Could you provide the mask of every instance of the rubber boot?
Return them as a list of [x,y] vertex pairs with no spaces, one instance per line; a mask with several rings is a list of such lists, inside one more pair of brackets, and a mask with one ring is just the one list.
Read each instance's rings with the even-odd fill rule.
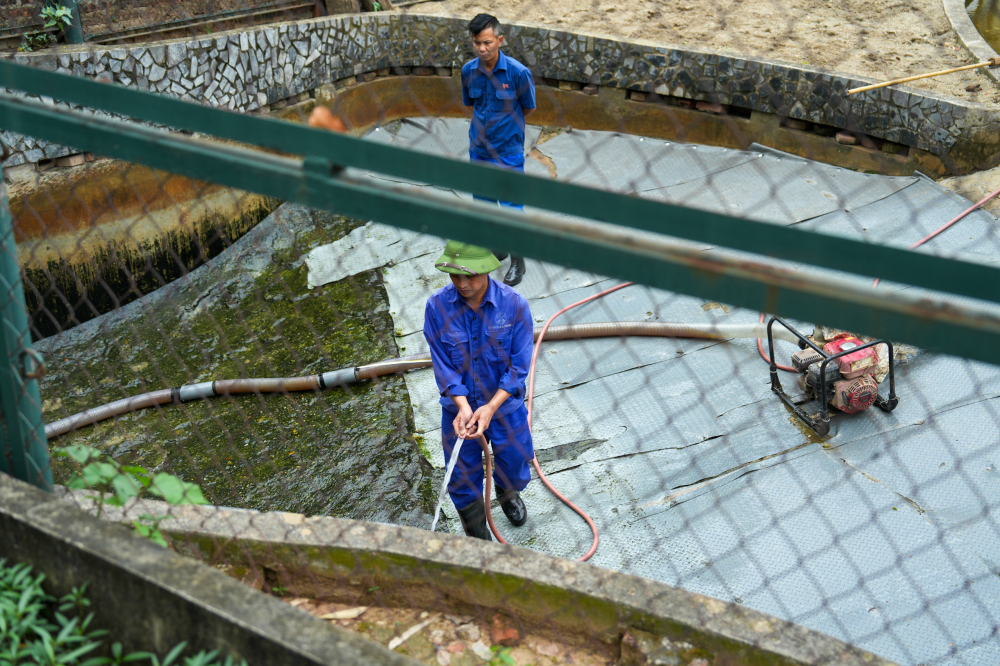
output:
[[526,523],[527,515],[526,507],[517,490],[506,490],[497,486],[497,499],[504,513],[511,524],[518,527]]
[[492,535],[487,523],[486,510],[484,499],[481,495],[480,497],[467,507],[461,509],[457,509],[461,522],[467,536],[492,541]]
[[515,286],[521,282],[526,270],[524,258],[513,255],[511,255],[511,262],[510,267],[504,279],[504,283],[510,286]]
[[509,256],[509,254],[504,252],[492,251],[492,252],[497,259],[497,260],[502,262],[504,260]]

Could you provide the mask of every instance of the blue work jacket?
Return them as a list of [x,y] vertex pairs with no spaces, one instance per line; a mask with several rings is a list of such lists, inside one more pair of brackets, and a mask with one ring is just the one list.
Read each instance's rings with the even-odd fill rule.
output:
[[535,89],[531,72],[524,65],[500,52],[494,69],[488,73],[479,64],[479,58],[475,58],[463,66],[461,75],[464,105],[473,107],[473,116],[469,128],[470,152],[485,158],[508,157],[514,155],[524,155],[525,124],[524,111],[536,108]]
[[525,384],[533,349],[533,322],[527,300],[514,289],[490,278],[486,294],[478,312],[474,312],[451,283],[428,298],[425,309],[424,334],[430,348],[432,364],[441,397],[440,404],[446,410],[457,414],[458,408],[451,396],[465,396],[474,410],[488,402],[500,388],[512,394],[496,412],[496,416],[508,414],[524,404]]

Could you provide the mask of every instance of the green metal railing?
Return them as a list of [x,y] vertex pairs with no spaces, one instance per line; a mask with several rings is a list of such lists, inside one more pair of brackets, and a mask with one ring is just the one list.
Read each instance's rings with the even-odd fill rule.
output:
[[[991,304],[1000,303],[1000,268],[793,228],[735,218],[430,155],[272,119],[243,115],[91,80],[0,62],[0,87],[246,144],[255,148],[235,147],[0,93],[0,127],[99,154],[351,216],[512,251],[546,261],[736,305],[835,326],[982,361],[1000,363],[1000,315]],[[504,200],[514,200],[561,215],[556,217],[514,213],[429,192],[418,193],[351,177],[348,166]],[[775,259],[804,263],[817,268],[870,276],[876,266],[880,278],[989,303],[973,304],[912,296],[906,291],[873,290],[865,283],[818,271],[797,270],[773,263]],[[5,398],[5,419],[18,415],[27,423],[41,422],[27,399],[8,412]],[[704,251],[690,241],[734,249]],[[30,340],[20,337],[20,350],[28,349]],[[279,151],[289,157],[263,153],[258,149]],[[17,253],[6,252],[3,260],[12,262]],[[16,277],[16,265],[5,270]]]
[[[54,487],[49,462],[37,379],[44,367],[32,348],[11,216],[7,201],[4,183],[0,178],[0,433],[4,441],[0,449],[0,471],[47,489]],[[4,147],[0,145],[0,153],[6,154]]]

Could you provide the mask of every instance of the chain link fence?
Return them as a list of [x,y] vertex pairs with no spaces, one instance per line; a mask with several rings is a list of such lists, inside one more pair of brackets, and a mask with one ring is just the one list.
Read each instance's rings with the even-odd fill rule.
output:
[[[93,487],[101,489],[102,513],[203,558],[192,520],[210,534],[215,514],[179,506],[204,500],[252,531],[257,520],[281,552],[268,512],[285,512],[288,532],[303,529],[300,513],[430,529],[446,475],[450,416],[442,417],[442,365],[475,378],[466,389],[475,409],[497,389],[480,375],[502,366],[515,404],[529,393],[524,337],[564,309],[622,283],[571,257],[562,264],[526,256],[523,279],[510,290],[499,286],[517,259],[501,246],[489,297],[527,305],[511,334],[496,302],[485,305],[481,344],[439,263],[448,239],[354,217],[110,157],[86,146],[49,158],[45,142],[6,128],[5,190],[12,223],[2,259],[19,267],[23,305],[7,285],[5,311],[19,307],[46,372],[37,384],[57,494],[94,512]],[[828,320],[775,322],[773,348],[765,334],[772,314],[698,296],[695,278],[672,291],[636,283],[581,304],[555,319],[533,365],[531,429],[514,437],[526,462],[533,455],[551,483],[591,518],[601,541],[590,563],[748,607],[825,633],[900,664],[993,664],[1000,654],[1000,529],[997,524],[998,371],[995,365],[916,345],[917,326],[898,326],[876,346],[872,330],[844,331],[839,312]],[[951,190],[973,196],[986,186],[968,176],[997,161],[980,130],[997,121],[976,93],[945,99],[932,90],[893,88],[848,95],[864,79],[748,55],[764,43],[736,28],[736,7],[600,7],[619,36],[598,38],[569,30],[574,13],[534,3],[513,4],[504,20],[505,54],[529,67],[537,108],[524,127],[524,173],[716,214],[907,249],[928,238],[919,251],[987,265],[1000,255],[996,217]],[[161,72],[181,90],[156,89],[152,62],[122,66],[108,47],[88,46],[93,73],[173,96],[301,124],[322,107],[364,141],[468,161],[470,101],[494,115],[517,114],[496,72],[482,77],[485,108],[463,83],[461,64],[473,56],[466,21],[396,12],[285,25],[272,38],[256,27],[168,45]],[[428,663],[633,663],[634,653],[602,636],[537,630],[466,609],[428,616],[448,604],[378,583],[353,601],[316,583],[314,562],[282,560],[281,570],[220,546],[210,563],[263,591]],[[528,522],[515,528],[493,498],[496,530],[511,544],[571,560],[586,554],[595,538],[586,522],[544,486],[534,467],[522,492]],[[945,304],[995,316],[995,304],[877,278],[892,265],[871,265],[865,276],[785,256],[762,262],[793,276],[821,278],[835,292]],[[461,191],[350,164],[340,175],[360,187],[492,212],[498,207]],[[730,37],[724,52],[698,50],[698,21],[681,26],[673,17],[711,11]],[[767,24],[797,44],[798,9],[777,4]],[[932,8],[915,8],[910,27],[936,44],[944,39]],[[743,248],[684,241],[685,251],[751,262]],[[737,663],[675,645],[668,664]],[[445,494],[436,531],[464,535],[459,514]],[[655,219],[627,231],[635,248],[655,247]],[[815,48],[822,67],[847,69],[855,55]],[[428,329],[428,299],[440,290],[454,304]],[[523,219],[597,224],[527,205]],[[223,152],[232,142],[183,130],[184,139]],[[449,0],[412,9],[471,12],[472,6]],[[629,31],[619,13],[648,12],[648,25]],[[560,30],[508,22],[537,20],[551,10]],[[127,10],[111,4],[93,9],[120,23]],[[35,367],[11,348],[11,367]],[[844,351],[824,373],[817,360]],[[514,469],[497,454],[498,479]],[[653,664],[654,648],[634,648]],[[863,19],[842,19],[865,34]],[[777,315],[797,311],[779,299]],[[653,36],[677,46],[648,46]],[[459,462],[459,476],[479,473]]]

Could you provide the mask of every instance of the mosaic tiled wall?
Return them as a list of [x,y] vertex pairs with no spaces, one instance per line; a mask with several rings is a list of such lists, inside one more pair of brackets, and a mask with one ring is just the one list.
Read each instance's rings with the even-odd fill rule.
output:
[[[956,144],[1000,144],[1000,124],[995,113],[985,107],[905,89],[880,89],[847,98],[845,90],[869,81],[769,61],[580,35],[525,24],[506,27],[507,52],[527,64],[537,77],[596,84],[719,103],[855,130],[946,157]],[[21,55],[16,59],[74,74],[93,77],[239,111],[251,111],[344,78],[392,66],[458,67],[472,56],[462,19],[390,13],[343,15],[234,32],[197,40],[66,53]],[[37,161],[66,150],[31,138],[4,134],[14,152],[5,165]]]

